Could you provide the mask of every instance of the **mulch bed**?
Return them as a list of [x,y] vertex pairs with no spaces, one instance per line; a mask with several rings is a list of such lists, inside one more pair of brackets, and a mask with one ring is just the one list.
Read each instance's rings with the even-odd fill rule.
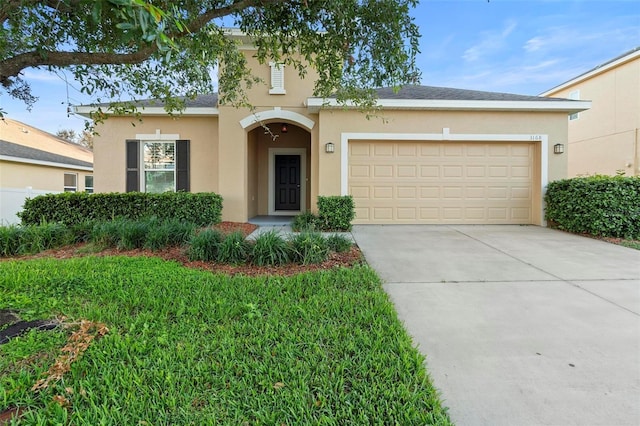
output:
[[[361,263],[363,259],[361,252],[355,244],[349,251],[342,253],[331,253],[325,263],[306,265],[290,264],[279,266],[258,266],[250,264],[233,265],[199,261],[192,261],[188,259],[186,248],[182,247],[168,247],[158,251],[153,251],[146,249],[122,250],[110,248],[95,253],[83,252],[84,243],[74,245],[49,250],[33,255],[17,257],[17,259],[51,258],[64,259],[87,256],[135,256],[158,257],[168,261],[175,261],[187,267],[202,270],[230,275],[235,275],[239,274],[247,276],[272,275],[289,276],[304,272],[330,269],[338,267],[347,267]],[[223,222],[211,227],[227,234],[237,231],[242,232],[245,237],[252,233],[259,226],[247,223],[229,222]]]

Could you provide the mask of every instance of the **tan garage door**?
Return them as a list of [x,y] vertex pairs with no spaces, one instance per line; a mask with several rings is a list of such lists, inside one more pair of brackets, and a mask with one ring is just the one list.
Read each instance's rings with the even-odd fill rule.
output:
[[528,143],[436,142],[349,141],[349,192],[354,198],[356,209],[356,223],[416,223],[525,224],[532,223],[532,208],[534,174],[534,145]]

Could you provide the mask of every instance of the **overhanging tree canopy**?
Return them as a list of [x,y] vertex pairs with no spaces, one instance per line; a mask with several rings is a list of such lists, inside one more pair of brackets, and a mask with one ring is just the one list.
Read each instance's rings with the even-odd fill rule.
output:
[[[64,69],[70,71],[82,87],[82,91],[97,101],[154,98],[162,99],[169,111],[179,110],[182,104],[175,96],[191,97],[213,91],[212,69],[220,64],[218,83],[221,103],[235,105],[247,105],[244,89],[255,82],[236,43],[224,33],[223,22],[230,22],[254,40],[260,61],[283,61],[303,75],[308,65],[318,70],[320,77],[315,85],[314,95],[324,97],[335,95],[340,100],[353,100],[362,106],[370,106],[374,95],[372,88],[418,82],[419,73],[415,66],[419,33],[409,14],[417,0],[61,0],[0,0],[0,84],[9,95],[31,104],[36,101],[22,72],[28,68]],[[123,103],[120,108],[130,108],[131,104]]]

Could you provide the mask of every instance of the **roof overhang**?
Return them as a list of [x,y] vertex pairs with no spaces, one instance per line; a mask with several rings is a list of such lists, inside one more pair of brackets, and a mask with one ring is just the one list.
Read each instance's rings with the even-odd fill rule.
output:
[[602,73],[636,59],[640,58],[640,48],[638,48],[629,54],[595,68],[583,74],[557,86],[540,94],[540,96],[549,96],[569,87],[582,82]]
[[[182,116],[219,116],[219,109],[214,107],[188,107],[176,114]],[[167,116],[168,114],[166,110],[162,107],[139,107],[137,113],[143,116]],[[74,109],[75,113],[87,118],[91,118],[91,114],[97,112],[99,107],[97,106],[75,106]],[[122,116],[122,114],[115,114],[109,111],[108,106],[102,111],[108,115],[117,115]]]
[[76,170],[87,171],[93,171],[93,167],[84,166],[62,163],[24,158],[4,155],[0,155],[0,161],[5,161],[9,162],[22,163],[36,165],[59,168]]
[[[409,99],[378,99],[377,105],[385,110],[434,110],[457,111],[520,111],[543,112],[564,112],[571,114],[583,111],[591,108],[591,101],[560,100],[520,101],[478,100],[431,100]],[[320,109],[354,109],[359,108],[352,101],[342,105],[335,99],[314,98],[307,98],[306,104],[309,113],[318,113]]]

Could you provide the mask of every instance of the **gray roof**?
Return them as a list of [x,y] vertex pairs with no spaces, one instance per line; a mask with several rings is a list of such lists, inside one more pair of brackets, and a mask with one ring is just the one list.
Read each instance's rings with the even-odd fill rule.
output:
[[468,101],[472,100],[477,101],[544,101],[548,102],[553,100],[566,101],[566,99],[558,98],[551,98],[536,96],[511,94],[507,93],[493,92],[430,86],[414,85],[405,85],[398,92],[394,92],[394,88],[381,88],[376,90],[379,99],[401,99],[424,100],[455,100]]
[[[455,100],[502,101],[567,101],[567,99],[505,93],[430,86],[416,85],[406,85],[396,92],[391,87],[375,89],[379,99],[433,100]],[[195,99],[190,99],[183,97],[178,98],[186,100],[186,107],[193,108],[216,107],[218,100],[218,93],[198,95]],[[137,107],[163,107],[165,103],[161,100],[155,99],[148,99],[134,102]],[[96,106],[108,107],[111,103],[103,103]]]
[[[188,108],[198,108],[217,107],[218,99],[218,93],[212,93],[210,94],[205,94],[199,95],[194,99],[186,97],[177,97],[177,99],[185,100],[185,106]],[[164,107],[165,103],[163,100],[157,99],[146,99],[142,100],[134,101],[134,105],[137,107]],[[116,102],[110,103],[102,103],[96,104],[96,106],[107,107]],[[127,100],[122,102],[128,102]]]
[[93,167],[93,163],[75,159],[70,157],[64,156],[33,148],[2,140],[0,140],[0,155],[4,155],[19,158],[63,164],[86,167]]

